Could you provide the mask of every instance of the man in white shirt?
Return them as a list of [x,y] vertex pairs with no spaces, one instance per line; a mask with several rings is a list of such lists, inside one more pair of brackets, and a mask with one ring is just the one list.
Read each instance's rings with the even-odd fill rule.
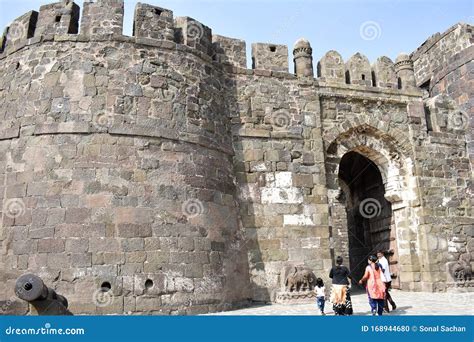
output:
[[382,250],[379,250],[377,253],[378,261],[383,270],[384,279],[385,285],[385,291],[384,310],[389,313],[389,307],[388,305],[389,301],[392,307],[392,311],[396,309],[396,305],[391,296],[389,292],[389,290],[391,286],[391,280],[392,280],[389,267],[389,263],[384,254]]

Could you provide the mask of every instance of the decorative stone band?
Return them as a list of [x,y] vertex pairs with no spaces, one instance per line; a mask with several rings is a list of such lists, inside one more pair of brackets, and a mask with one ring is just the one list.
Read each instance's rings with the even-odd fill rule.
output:
[[[175,131],[169,129],[134,125],[115,124],[107,130],[110,134],[119,135],[158,138],[162,138],[170,140],[187,142],[192,143],[214,150],[222,152],[228,155],[233,155],[234,151],[231,147],[224,144],[220,144],[209,139],[199,136],[186,133],[179,134]],[[63,123],[41,124],[36,125],[34,131],[34,135],[69,134],[91,134],[101,132],[90,123],[86,122],[65,122]],[[10,129],[0,129],[0,140],[10,139],[19,137],[19,127],[15,126]]]
[[[407,92],[403,95],[409,96],[411,98],[402,99],[404,98],[385,97],[379,96],[375,97],[369,96],[361,92],[360,95],[352,94],[354,93],[335,92],[333,87],[329,90],[333,91],[330,91],[323,90],[316,93],[322,98],[343,98],[357,101],[361,101],[365,103],[372,102],[388,103],[401,104],[410,104],[413,100],[411,97],[419,97],[420,93],[419,91],[414,92],[413,95]],[[384,90],[385,93],[389,90]],[[354,89],[357,86],[353,86]]]
[[293,52],[294,58],[303,57],[311,57],[312,55],[312,48],[303,47],[301,48],[297,48],[293,50]]
[[413,62],[410,60],[403,60],[396,63],[395,64],[395,68],[397,71],[404,70],[414,70]]

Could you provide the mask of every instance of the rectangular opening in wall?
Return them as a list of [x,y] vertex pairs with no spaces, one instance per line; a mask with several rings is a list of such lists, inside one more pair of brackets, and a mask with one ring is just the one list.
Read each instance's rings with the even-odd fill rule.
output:
[[433,129],[431,115],[429,108],[425,105],[424,108],[425,119],[427,127],[427,131],[429,132],[433,131]]
[[377,86],[376,81],[376,76],[374,71],[372,69],[371,73],[372,81],[372,86],[375,87]]
[[32,11],[31,19],[27,28],[27,39],[34,37],[35,30],[37,25],[38,16],[38,12],[34,11]]
[[[58,12],[64,14],[60,14],[56,15],[56,22],[58,23],[62,21],[64,23],[60,26],[64,25],[68,25],[67,30],[67,34],[77,34],[79,33],[80,9],[78,5],[71,2],[70,7],[71,5],[70,11],[66,12]],[[65,16],[64,18],[62,17]]]
[[424,92],[423,97],[430,97],[430,79],[428,79],[428,80],[421,84],[420,87],[423,91]]
[[5,48],[6,38],[4,35],[0,41],[0,53],[2,53],[3,52]]
[[272,52],[276,52],[276,46],[272,45],[270,47],[269,45],[269,50]]

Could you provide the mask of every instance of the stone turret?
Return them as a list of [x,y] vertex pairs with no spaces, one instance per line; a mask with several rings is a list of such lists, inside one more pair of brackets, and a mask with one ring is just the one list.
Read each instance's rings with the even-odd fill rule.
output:
[[413,63],[408,54],[404,53],[400,53],[395,62],[395,70],[397,75],[398,81],[398,89],[411,89],[416,87]]
[[[19,192],[2,195],[2,232],[9,240],[19,224],[32,234],[22,237],[24,249],[15,241],[15,261],[19,254],[25,262],[21,269],[8,263],[12,275],[0,271],[0,293],[13,291],[13,282],[26,268],[33,273],[43,273],[45,282],[66,284],[64,292],[73,313],[113,313],[136,312],[161,313],[221,310],[245,303],[250,296],[247,258],[239,225],[231,161],[233,152],[225,99],[226,93],[219,80],[223,67],[212,59],[212,33],[208,27],[188,17],[173,19],[172,10],[137,3],[134,19],[134,36],[123,36],[124,0],[99,0],[84,2],[79,33],[77,29],[79,8],[70,0],[40,7],[39,12],[31,11],[12,22],[1,41],[0,66],[0,149],[3,156],[13,156],[12,165],[0,167],[0,177],[10,178],[18,169],[36,176],[11,184],[23,188]],[[245,50],[240,43],[221,45],[220,55],[245,65]],[[5,201],[21,208],[4,220]],[[95,298],[100,291],[110,298],[109,306],[101,305]],[[0,265],[6,265],[7,254],[1,252]],[[53,195],[53,183],[65,185]],[[73,283],[74,274],[82,274]],[[61,175],[50,176],[58,169]]]
[[299,77],[313,77],[314,73],[313,72],[312,53],[312,49],[309,41],[303,38],[301,38],[295,43],[293,51],[295,68],[295,74]]

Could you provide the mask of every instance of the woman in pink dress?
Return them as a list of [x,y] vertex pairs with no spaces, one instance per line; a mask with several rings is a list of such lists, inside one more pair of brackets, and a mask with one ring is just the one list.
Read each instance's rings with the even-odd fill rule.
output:
[[383,271],[381,267],[377,261],[378,259],[376,255],[371,255],[368,260],[368,266],[366,267],[365,274],[359,282],[361,284],[366,282],[366,289],[368,294],[369,300],[369,304],[371,307],[372,315],[382,315],[384,306],[385,290],[385,285],[383,279]]

